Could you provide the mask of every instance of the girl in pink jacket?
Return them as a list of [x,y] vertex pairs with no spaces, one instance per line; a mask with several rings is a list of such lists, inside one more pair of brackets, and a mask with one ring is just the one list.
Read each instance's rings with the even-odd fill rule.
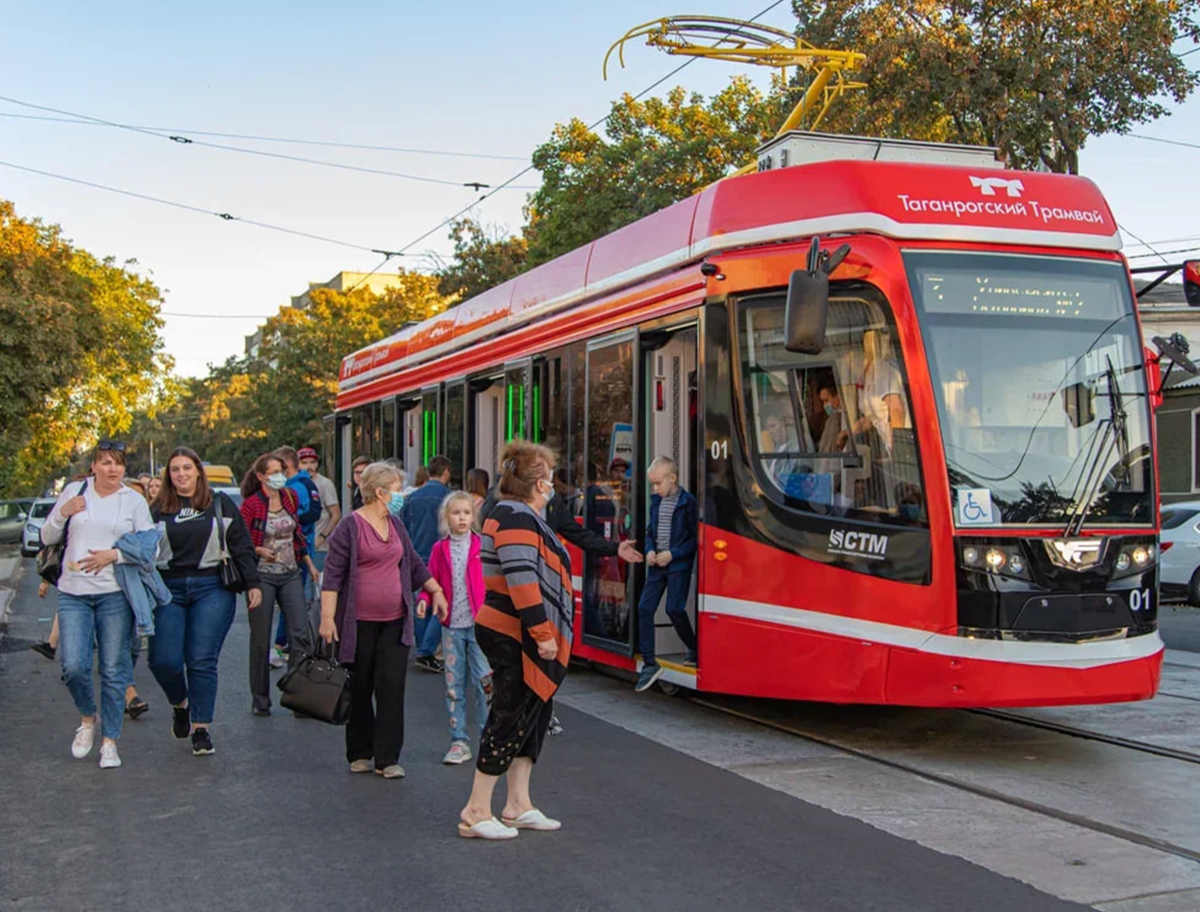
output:
[[[477,510],[470,494],[458,490],[447,496],[442,504],[439,517],[440,530],[445,537],[434,545],[427,567],[442,588],[451,607],[443,625],[442,643],[451,744],[443,763],[457,765],[472,759],[467,722],[468,687],[476,696],[476,728],[482,730],[487,714],[486,689],[490,689],[491,669],[475,638],[474,619],[484,602],[486,593],[480,556],[481,539],[473,530]],[[424,617],[425,604],[423,599],[417,610]]]

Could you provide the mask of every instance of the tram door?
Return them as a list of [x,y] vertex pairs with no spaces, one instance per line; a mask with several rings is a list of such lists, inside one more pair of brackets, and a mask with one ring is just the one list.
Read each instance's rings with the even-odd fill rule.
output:
[[489,484],[494,484],[498,477],[499,459],[505,440],[504,394],[505,390],[504,377],[497,376],[471,381],[469,390],[473,398],[471,413],[473,424],[473,459],[471,467],[483,468],[488,474]]
[[[642,427],[639,468],[641,497],[640,528],[644,533],[649,514],[651,491],[645,470],[656,457],[669,457],[679,465],[679,484],[695,497],[698,487],[696,449],[699,433],[698,371],[697,360],[697,329],[691,326],[686,328],[641,334],[641,377]],[[687,649],[665,613],[665,593],[655,613],[655,653],[659,663],[672,670],[687,674],[695,671],[680,664]],[[687,602],[687,613],[694,632],[697,628],[696,572],[693,566]]]

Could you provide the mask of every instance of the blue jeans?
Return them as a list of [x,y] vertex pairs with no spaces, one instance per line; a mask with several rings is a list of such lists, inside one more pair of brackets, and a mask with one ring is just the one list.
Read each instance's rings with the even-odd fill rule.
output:
[[155,608],[156,635],[151,640],[149,660],[150,668],[170,703],[176,707],[188,701],[192,723],[208,724],[213,720],[218,684],[218,661],[220,652],[235,615],[236,599],[234,593],[224,588],[218,576],[214,574],[165,579],[173,597],[172,602]]
[[698,644],[687,613],[687,603],[692,575],[690,566],[687,572],[669,573],[666,569],[655,567],[647,571],[644,586],[638,603],[639,649],[645,666],[655,663],[655,616],[659,602],[665,589],[667,594],[666,603],[666,613],[687,650],[694,653]]
[[[424,657],[433,656],[442,642],[442,631],[444,627],[433,611],[431,606],[427,606],[425,617],[414,616],[414,635],[415,649],[417,657]],[[414,594],[411,604],[416,605],[419,592]]]
[[101,684],[101,733],[103,738],[116,739],[121,735],[125,707],[124,696],[126,683],[132,679],[130,639],[133,622],[132,610],[123,593],[119,591],[100,595],[76,596],[60,592],[58,602],[60,640],[58,646],[63,679],[81,715],[92,716],[96,714],[93,678],[93,644],[98,647]]
[[476,640],[474,626],[459,628],[447,628],[437,621],[442,633],[442,644],[445,668],[446,700],[452,742],[460,741],[469,743],[470,739],[467,729],[468,702],[467,687],[475,694],[477,728],[482,731],[488,712],[482,681],[491,671],[489,664]]

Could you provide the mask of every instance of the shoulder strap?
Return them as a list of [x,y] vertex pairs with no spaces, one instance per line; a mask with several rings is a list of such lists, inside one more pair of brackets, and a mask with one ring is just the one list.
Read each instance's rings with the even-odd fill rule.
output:
[[223,519],[222,500],[222,495],[218,493],[214,495],[214,505],[219,544],[222,558],[223,559],[227,556],[227,552]]
[[[60,550],[62,554],[66,554],[69,532],[69,528],[72,517],[68,517],[64,524],[63,533],[60,542]],[[81,486],[76,496],[83,496],[87,488],[89,479],[85,477],[82,481]]]

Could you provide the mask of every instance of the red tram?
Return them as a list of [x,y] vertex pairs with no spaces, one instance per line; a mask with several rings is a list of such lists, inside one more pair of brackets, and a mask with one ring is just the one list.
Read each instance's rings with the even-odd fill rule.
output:
[[[1079,177],[1004,170],[990,150],[794,133],[779,137],[760,153],[759,172],[727,180],[343,359],[336,413],[326,419],[327,452],[336,451],[343,482],[353,455],[396,456],[411,469],[437,452],[450,457],[457,484],[471,466],[494,473],[504,440],[519,436],[550,444],[560,455],[555,489],[574,506],[579,522],[612,539],[641,538],[649,500],[644,468],[658,454],[672,455],[700,505],[701,530],[690,608],[700,644],[696,667],[681,663],[683,648],[663,618],[655,648],[670,684],[708,691],[818,701],[964,707],[1123,701],[1150,698],[1157,690],[1163,645],[1157,631],[1157,481],[1151,391],[1133,290],[1114,218],[1095,185]],[[642,569],[575,551],[576,657],[633,671],[639,666],[634,615]],[[789,283],[806,266],[814,238],[823,250],[850,249],[830,277],[823,334],[803,352],[790,350]]]

